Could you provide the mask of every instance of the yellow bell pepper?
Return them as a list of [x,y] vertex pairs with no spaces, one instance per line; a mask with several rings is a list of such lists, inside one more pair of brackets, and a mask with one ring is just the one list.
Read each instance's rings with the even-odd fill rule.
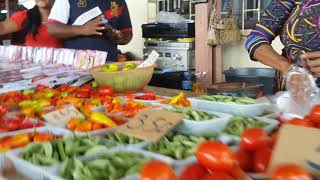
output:
[[92,112],[90,116],[90,120],[93,122],[102,124],[106,125],[110,127],[114,127],[118,125],[111,119],[102,113],[96,112]]
[[179,101],[180,100],[184,98],[185,96],[183,92],[180,93],[176,96],[171,98],[171,101],[170,99],[169,104],[177,104]]

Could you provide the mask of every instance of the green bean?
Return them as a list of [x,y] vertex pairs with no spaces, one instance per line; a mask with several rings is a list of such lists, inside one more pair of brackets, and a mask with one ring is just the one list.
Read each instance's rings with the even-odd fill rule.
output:
[[112,134],[108,134],[106,137],[108,141],[109,139],[108,146],[109,147],[113,147],[119,145],[120,145],[137,144],[142,142],[143,141],[136,138],[130,137],[119,133],[116,133]]
[[246,129],[253,128],[263,128],[267,126],[269,124],[265,122],[251,117],[246,117],[236,116],[234,117],[233,117],[224,130],[224,132],[228,134],[237,136],[241,136],[242,132]]
[[229,103],[244,104],[242,105],[256,104],[257,102],[256,100],[248,97],[239,97],[231,96],[217,95],[214,95],[210,96],[202,96],[198,97],[198,99],[207,101],[220,102]]
[[[65,169],[61,169],[61,175],[65,178],[72,179],[102,179],[113,180],[120,179],[126,176],[133,174],[138,173],[144,163],[150,160],[149,158],[144,158],[137,154],[124,152],[115,153],[111,154],[98,156],[97,159],[91,160],[84,162],[78,160],[70,161],[73,163],[70,167],[69,171],[62,171]],[[62,165],[65,167],[68,165]]]
[[196,148],[198,144],[206,140],[209,140],[209,137],[207,138],[202,137],[188,136],[180,134],[169,134],[161,139],[161,140],[155,143],[153,143],[145,147],[146,150],[168,156],[172,158],[177,160],[184,159],[194,154]]
[[198,121],[211,120],[217,118],[218,118],[218,116],[204,112],[192,109],[193,108],[185,108],[177,106],[173,106],[173,109],[166,109],[173,112],[182,113],[184,114],[184,118],[190,120]]

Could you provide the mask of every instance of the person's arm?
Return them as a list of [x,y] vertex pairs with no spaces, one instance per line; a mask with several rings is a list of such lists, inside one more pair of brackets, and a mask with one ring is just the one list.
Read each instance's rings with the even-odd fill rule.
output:
[[269,6],[264,14],[262,14],[260,22],[253,29],[247,40],[246,44],[246,48],[248,51],[252,60],[258,61],[264,64],[272,67],[283,72],[287,71],[290,65],[289,60],[284,57],[280,55],[272,48],[271,43],[274,39],[278,35],[287,19],[291,13],[291,12],[295,5],[295,0],[273,0]]
[[254,58],[256,59],[263,64],[271,67],[280,71],[285,72],[287,71],[291,64],[288,60],[288,59],[280,55],[269,45],[262,45],[254,51]]
[[120,7],[118,8],[123,8],[122,13],[118,18],[118,27],[116,28],[117,30],[112,29],[110,26],[106,26],[106,33],[107,38],[115,44],[121,45],[125,45],[129,43],[132,40],[133,36],[132,29],[132,25],[129,11],[126,3],[125,0],[119,0]]
[[90,21],[84,25],[82,26],[75,26],[63,24],[64,23],[54,22],[48,23],[47,28],[48,26],[48,33],[53,36],[59,39],[66,39],[75,37],[80,36],[86,36],[97,35],[101,36],[102,34],[100,31],[104,30],[105,28],[100,18],[99,17],[95,19]]
[[13,13],[11,17],[2,22],[0,22],[0,35],[4,35],[17,32],[22,28],[23,21],[24,21],[27,15],[27,11],[18,11],[20,12]]
[[9,19],[8,20],[1,22],[0,23],[0,35],[4,35],[12,33],[19,31],[19,29],[17,25],[13,20]]

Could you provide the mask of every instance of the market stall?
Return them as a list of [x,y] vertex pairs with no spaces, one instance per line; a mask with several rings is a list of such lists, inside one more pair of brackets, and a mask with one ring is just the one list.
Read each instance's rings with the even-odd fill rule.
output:
[[[151,78],[157,55],[153,54],[144,62],[135,61],[104,64],[99,65],[99,57],[106,57],[96,51],[88,51],[58,50],[60,56],[54,56],[56,49],[28,49],[12,46],[10,51],[1,49],[9,56],[2,61],[12,66],[21,80],[31,79],[30,83],[22,84],[20,89],[3,92],[0,96],[0,133],[1,165],[2,175],[9,178],[54,179],[135,179],[141,177],[155,177],[165,175],[166,179],[188,179],[194,175],[196,179],[204,176],[208,179],[264,179],[294,172],[296,177],[303,175],[311,179],[310,173],[317,178],[319,174],[316,153],[313,152],[317,145],[319,118],[319,107],[315,106],[306,118],[286,115],[268,98],[255,99],[247,97],[216,94],[211,95],[146,86]],[[74,68],[74,73],[88,74],[94,81],[74,85],[74,78],[69,81],[60,81],[51,70],[44,67],[51,66],[57,68],[63,61],[65,67]],[[17,80],[2,76],[3,91]],[[38,70],[38,76],[26,76],[23,65],[28,61],[27,69]],[[45,85],[35,80],[44,77],[55,80]],[[310,141],[305,141],[299,134],[304,134]],[[29,66],[41,63],[41,67]],[[36,55],[28,60],[29,55]],[[291,135],[296,142],[292,143]],[[295,151],[296,147],[302,150]]]

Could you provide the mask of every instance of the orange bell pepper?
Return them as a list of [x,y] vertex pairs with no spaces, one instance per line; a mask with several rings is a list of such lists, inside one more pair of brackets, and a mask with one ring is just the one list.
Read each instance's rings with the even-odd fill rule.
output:
[[97,130],[105,128],[104,127],[104,125],[99,123],[95,123],[95,121],[92,126],[92,130]]
[[24,115],[25,117],[34,118],[35,116],[35,112],[32,107],[27,107],[25,108],[21,108],[20,113]]
[[73,119],[69,120],[67,124],[67,128],[71,130],[75,130],[77,127],[81,122],[80,120],[76,119]]
[[25,133],[21,134],[17,134],[11,137],[4,139],[1,143],[1,147],[8,148],[10,149],[15,148],[22,147],[30,143],[30,138],[29,134]]
[[75,131],[84,132],[92,131],[92,122],[88,121],[84,121],[80,123],[75,129]]
[[53,135],[49,133],[36,133],[34,134],[33,135],[33,142],[43,142],[50,141],[54,139],[54,135]]

